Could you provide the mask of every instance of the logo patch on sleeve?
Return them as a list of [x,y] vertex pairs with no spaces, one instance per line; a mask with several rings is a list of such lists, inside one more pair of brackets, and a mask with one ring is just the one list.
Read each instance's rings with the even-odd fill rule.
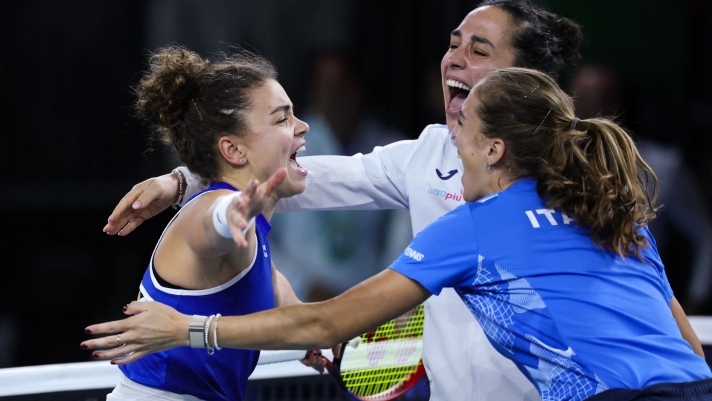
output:
[[405,249],[404,254],[404,255],[413,259],[417,261],[421,261],[424,257],[425,256],[421,253],[409,247]]

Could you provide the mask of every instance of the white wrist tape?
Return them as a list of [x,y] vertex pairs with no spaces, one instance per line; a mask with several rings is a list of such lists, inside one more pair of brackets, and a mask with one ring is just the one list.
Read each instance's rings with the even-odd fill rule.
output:
[[[239,191],[221,198],[215,208],[213,214],[213,223],[216,230],[220,235],[226,238],[232,238],[227,219],[226,212],[228,207],[236,196],[239,196],[240,192]],[[253,217],[249,222],[246,228],[242,230],[242,234],[244,237],[254,222],[255,218]]]

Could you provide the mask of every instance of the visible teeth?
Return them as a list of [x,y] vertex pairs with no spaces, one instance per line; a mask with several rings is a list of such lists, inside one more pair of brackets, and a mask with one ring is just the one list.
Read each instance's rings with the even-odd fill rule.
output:
[[471,89],[471,88],[464,84],[460,82],[453,80],[448,79],[446,82],[447,86],[454,87],[468,91],[472,90]]
[[303,145],[296,150],[297,154],[299,152],[305,151],[306,149],[305,145]]

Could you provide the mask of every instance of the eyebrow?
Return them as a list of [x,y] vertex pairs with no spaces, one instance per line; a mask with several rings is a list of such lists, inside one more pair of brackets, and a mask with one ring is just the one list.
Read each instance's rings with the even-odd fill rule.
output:
[[[482,43],[488,45],[494,49],[497,47],[493,45],[492,42],[485,38],[481,36],[473,34],[469,39],[473,42],[477,42]],[[452,30],[451,36],[463,37],[462,36],[461,31],[457,29],[453,31]]]
[[291,105],[282,105],[273,110],[269,115],[272,115],[279,112],[287,112],[291,109]]

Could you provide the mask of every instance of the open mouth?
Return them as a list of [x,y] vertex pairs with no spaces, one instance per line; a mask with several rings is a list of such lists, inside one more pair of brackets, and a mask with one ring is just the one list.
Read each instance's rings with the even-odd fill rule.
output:
[[290,155],[289,162],[290,167],[299,173],[306,175],[307,171],[306,169],[305,169],[297,162],[296,157],[297,153],[301,152],[306,150],[306,147],[302,144],[295,152]]
[[464,102],[470,92],[471,88],[463,83],[452,79],[447,79],[446,84],[449,89],[449,102],[447,108],[447,112],[454,114],[458,113],[461,109]]

